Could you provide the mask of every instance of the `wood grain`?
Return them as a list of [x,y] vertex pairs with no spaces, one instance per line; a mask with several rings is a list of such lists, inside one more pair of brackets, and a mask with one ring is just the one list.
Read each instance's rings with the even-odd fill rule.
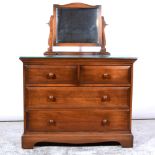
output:
[[130,66],[81,66],[81,77],[80,79],[81,83],[120,83],[118,84],[126,83],[130,83]]
[[[93,131],[125,131],[129,130],[129,110],[114,110],[86,109],[69,109],[71,110],[66,109],[62,109],[56,110],[33,110],[29,111],[28,116],[28,120],[29,122],[27,130],[29,131],[36,132],[48,132],[52,131],[57,132],[79,132],[84,131],[82,132]],[[51,119],[55,123],[49,123]],[[102,120],[107,120],[107,122],[103,123],[104,121]]]
[[[75,66],[44,66],[38,65],[34,66],[30,65],[32,66],[27,66],[26,70],[27,72],[27,79],[26,83],[75,83],[77,80],[77,67]],[[52,79],[52,75],[53,73],[54,77]]]
[[[52,55],[58,53],[53,51],[53,46],[99,46],[101,47],[100,54],[105,55],[110,55],[110,53],[108,52],[106,52],[106,41],[104,29],[106,25],[103,16],[102,18],[101,5],[90,5],[82,3],[71,3],[69,4],[62,5],[54,4],[53,7],[53,14],[50,18],[50,25],[49,23],[50,28],[50,32],[48,42],[49,46],[47,51],[43,54],[46,55]],[[56,36],[57,28],[57,16],[56,9],[59,8],[70,8],[75,9],[80,8],[84,9],[93,8],[98,8],[98,13],[97,17],[98,25],[97,23],[98,35],[99,43],[66,43],[57,43],[56,40],[57,34]],[[65,54],[65,52],[64,52],[60,54]],[[76,52],[75,52],[71,54],[76,54]]]
[[24,133],[22,137],[22,148],[32,148],[38,142],[50,142],[71,143],[75,144],[84,143],[93,143],[109,141],[115,141],[120,143],[124,147],[133,147],[133,136],[131,132],[132,104],[133,70],[133,64],[136,59],[134,58],[112,58],[108,57],[92,58],[83,58],[80,56],[76,58],[66,57],[59,58],[53,57],[29,58],[25,57],[19,58],[23,61],[24,79]]
[[[130,98],[130,88],[128,87],[77,87],[26,87],[27,95],[27,107],[30,108],[66,108],[64,107],[70,108],[74,107],[79,108],[89,107],[108,108],[129,108]],[[53,96],[55,98],[54,100],[50,99],[51,98],[48,98]]]

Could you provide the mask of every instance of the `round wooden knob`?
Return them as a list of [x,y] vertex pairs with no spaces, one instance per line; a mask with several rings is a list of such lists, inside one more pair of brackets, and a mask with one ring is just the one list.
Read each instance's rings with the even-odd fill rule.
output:
[[52,79],[56,79],[56,75],[53,73],[48,73],[47,76],[47,78]]
[[108,95],[103,95],[101,99],[103,102],[106,101],[108,101],[109,97]]
[[55,121],[52,119],[50,120],[49,121],[50,126],[51,125],[55,125]]
[[56,99],[54,96],[50,95],[48,97],[49,100],[54,102]]
[[103,119],[102,122],[103,127],[104,126],[107,125],[108,121],[107,119]]
[[102,79],[106,79],[110,78],[110,75],[108,73],[104,73],[102,77],[104,78]]

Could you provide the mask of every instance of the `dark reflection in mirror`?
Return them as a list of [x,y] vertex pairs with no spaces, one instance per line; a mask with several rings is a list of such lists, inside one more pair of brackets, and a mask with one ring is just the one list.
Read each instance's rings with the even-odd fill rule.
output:
[[57,8],[56,11],[57,30],[56,37],[56,43],[94,43],[98,44],[99,41],[98,36],[98,22],[97,18],[98,14],[98,8]]

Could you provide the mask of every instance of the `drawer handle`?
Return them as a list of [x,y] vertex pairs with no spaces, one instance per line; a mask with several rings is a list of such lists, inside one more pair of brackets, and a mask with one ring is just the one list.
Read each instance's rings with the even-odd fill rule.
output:
[[56,79],[56,75],[53,73],[48,73],[47,76],[48,79]]
[[56,98],[54,96],[50,95],[48,97],[49,100],[54,102],[55,100],[56,102]]
[[107,95],[103,95],[101,99],[101,101],[105,102],[108,101],[109,101],[110,97]]
[[108,124],[108,120],[107,119],[103,119],[102,122],[103,127],[104,126]]
[[110,77],[111,76],[107,73],[104,73],[102,77],[104,78],[102,79],[109,79]]
[[49,125],[55,125],[56,122],[52,119],[50,120],[49,121]]

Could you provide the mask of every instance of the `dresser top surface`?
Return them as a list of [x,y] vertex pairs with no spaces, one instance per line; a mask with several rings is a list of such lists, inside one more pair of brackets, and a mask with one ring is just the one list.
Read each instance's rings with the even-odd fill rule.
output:
[[54,55],[50,56],[21,56],[20,59],[63,59],[61,58],[70,59],[75,59],[73,58],[78,59],[90,59],[88,58],[93,59],[126,59],[130,60],[129,59],[133,60],[137,60],[137,59],[136,57],[124,56],[115,56],[109,55],[111,56],[107,55]]

